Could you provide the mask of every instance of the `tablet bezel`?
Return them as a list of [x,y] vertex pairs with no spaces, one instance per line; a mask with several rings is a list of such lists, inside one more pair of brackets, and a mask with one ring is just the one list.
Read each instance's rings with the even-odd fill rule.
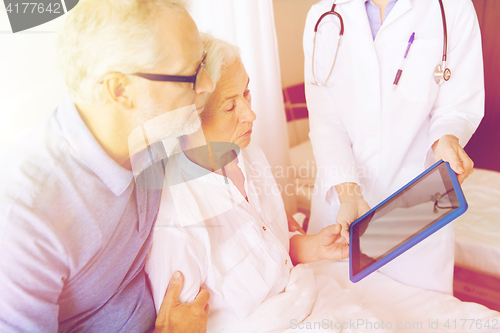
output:
[[[350,281],[354,282],[358,282],[411,248],[452,221],[456,218],[461,215],[467,210],[468,206],[457,178],[456,174],[451,168],[448,162],[440,160],[416,177],[411,181],[355,221],[350,225],[349,268]],[[353,276],[353,246],[354,242],[353,235],[353,227],[362,221],[382,206],[408,189],[411,185],[431,172],[443,163],[445,163],[459,206],[423,230],[415,234],[404,243],[400,245],[371,265],[365,268],[357,274]]]

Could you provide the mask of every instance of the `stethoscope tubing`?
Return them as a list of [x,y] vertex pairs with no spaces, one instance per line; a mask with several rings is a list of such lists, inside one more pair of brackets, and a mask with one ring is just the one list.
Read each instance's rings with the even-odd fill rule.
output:
[[[313,85],[322,86],[331,86],[328,81],[332,73],[337,58],[338,52],[344,32],[344,24],[342,16],[337,12],[335,10],[336,4],[336,0],[334,0],[331,10],[322,14],[316,23],[314,29],[314,31],[312,61],[312,73],[314,82],[312,82]],[[339,41],[337,47],[333,63],[329,73],[324,83],[320,83],[315,79],[314,63],[315,57],[316,39],[317,31],[322,20],[329,15],[335,15],[339,19],[340,23]],[[434,75],[436,83],[440,84],[444,81],[448,81],[451,76],[451,71],[446,67],[448,42],[448,38],[446,18],[443,2],[442,0],[438,0],[440,5],[440,9],[442,18],[443,32],[443,41],[442,64],[438,65],[435,71]]]
[[[344,24],[343,19],[341,15],[335,11],[336,4],[336,0],[334,0],[331,10],[321,15],[316,24],[314,30],[313,44],[312,65],[312,72],[314,81],[313,84],[320,86],[329,86],[328,81],[333,71],[336,60],[341,43],[342,38],[344,33]],[[319,25],[324,17],[331,14],[335,15],[340,21],[340,26],[339,39],[335,54],[333,63],[329,73],[324,84],[317,82],[315,77],[314,64],[315,54],[316,38],[317,32]]]
[[447,40],[448,38],[446,18],[444,7],[442,0],[439,0],[440,8],[442,17],[443,29],[443,52],[442,61],[445,62],[446,62],[447,58]]

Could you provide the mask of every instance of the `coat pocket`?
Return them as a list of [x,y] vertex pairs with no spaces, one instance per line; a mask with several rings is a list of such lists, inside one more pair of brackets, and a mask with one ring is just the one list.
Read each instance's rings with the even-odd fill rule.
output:
[[418,40],[416,39],[413,43],[409,52],[407,59],[398,87],[407,100],[423,102],[427,101],[431,98],[433,94],[437,94],[439,86],[434,80],[434,73],[437,65],[441,63],[442,57],[442,40],[438,39],[428,39]]

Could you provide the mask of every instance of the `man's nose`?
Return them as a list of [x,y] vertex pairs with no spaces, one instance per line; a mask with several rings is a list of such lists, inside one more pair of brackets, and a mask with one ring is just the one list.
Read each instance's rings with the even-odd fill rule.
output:
[[214,86],[213,82],[205,68],[203,68],[202,71],[201,76],[200,83],[196,88],[196,93],[199,94],[213,91],[214,90]]

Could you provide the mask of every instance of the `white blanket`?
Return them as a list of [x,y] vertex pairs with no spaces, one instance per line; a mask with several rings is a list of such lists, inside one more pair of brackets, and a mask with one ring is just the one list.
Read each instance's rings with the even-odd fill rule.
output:
[[462,302],[452,296],[408,286],[397,282],[377,271],[356,284],[351,283],[348,278],[348,262],[339,262],[323,261],[318,263],[297,266],[293,269],[285,291],[266,300],[239,327],[227,327],[226,332],[406,332],[498,332],[500,328],[500,313],[475,303]]

